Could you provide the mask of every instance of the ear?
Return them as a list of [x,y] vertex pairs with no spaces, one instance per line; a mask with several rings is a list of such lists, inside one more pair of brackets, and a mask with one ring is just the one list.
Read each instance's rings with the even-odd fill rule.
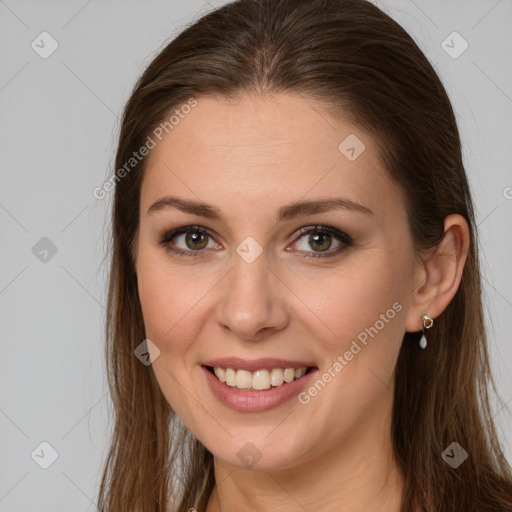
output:
[[454,214],[445,217],[443,238],[436,248],[420,258],[415,277],[415,288],[413,292],[413,299],[406,318],[406,332],[416,332],[422,330],[422,315],[427,314],[435,320],[444,311],[455,295],[459,287],[469,248],[469,229],[466,220],[458,214]]

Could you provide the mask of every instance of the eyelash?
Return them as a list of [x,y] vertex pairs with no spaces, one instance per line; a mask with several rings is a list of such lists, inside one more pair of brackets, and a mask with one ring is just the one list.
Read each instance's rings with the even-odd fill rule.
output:
[[[294,243],[305,235],[312,233],[330,234],[343,244],[333,251],[329,251],[316,253],[310,253],[302,258],[324,258],[336,256],[346,249],[353,245],[353,240],[349,235],[337,229],[330,226],[320,225],[301,228],[298,232]],[[186,234],[192,232],[199,232],[213,238],[213,236],[209,230],[198,226],[187,226],[176,228],[165,234],[159,243],[167,249],[181,256],[190,257],[194,257],[202,256],[203,250],[189,251],[170,247],[169,244],[174,237],[181,234]]]

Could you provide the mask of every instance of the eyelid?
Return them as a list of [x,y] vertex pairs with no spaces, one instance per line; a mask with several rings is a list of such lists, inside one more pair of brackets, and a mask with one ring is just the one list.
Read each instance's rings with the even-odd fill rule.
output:
[[196,225],[184,225],[186,226],[177,227],[165,232],[165,233],[162,237],[161,243],[170,241],[173,237],[177,235],[195,231],[203,232],[209,235],[210,237],[215,238],[216,234],[208,228],[202,226]]
[[158,244],[163,246],[168,250],[181,255],[200,256],[206,251],[202,250],[198,250],[194,251],[192,250],[176,249],[168,247],[168,245],[174,237],[184,234],[188,234],[190,232],[199,232],[207,234],[208,236],[218,244],[215,239],[216,239],[216,235],[209,229],[202,226],[194,225],[186,225],[184,226],[178,227],[166,232],[160,239]]
[[296,239],[300,238],[304,235],[317,231],[321,232],[325,232],[338,238],[342,242],[348,244],[354,243],[353,242],[352,238],[346,233],[336,228],[332,227],[328,225],[312,225],[300,229],[295,235]]
[[315,232],[326,233],[339,241],[340,245],[338,248],[332,249],[325,251],[299,251],[299,253],[306,253],[299,256],[305,259],[318,258],[328,258],[337,256],[353,245],[353,240],[351,236],[344,232],[338,229],[328,225],[314,225],[302,228],[295,234],[295,238],[293,245],[295,244],[304,236]]

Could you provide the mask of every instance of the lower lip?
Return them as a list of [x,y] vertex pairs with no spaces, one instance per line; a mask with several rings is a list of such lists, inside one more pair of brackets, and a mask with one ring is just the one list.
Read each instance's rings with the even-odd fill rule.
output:
[[303,388],[307,385],[311,378],[317,371],[317,368],[311,371],[299,379],[293,381],[267,390],[258,391],[244,390],[229,386],[225,383],[220,382],[216,376],[209,371],[206,367],[201,366],[211,390],[218,400],[231,409],[242,412],[259,412],[269,410],[278,406],[284,403],[300,393]]

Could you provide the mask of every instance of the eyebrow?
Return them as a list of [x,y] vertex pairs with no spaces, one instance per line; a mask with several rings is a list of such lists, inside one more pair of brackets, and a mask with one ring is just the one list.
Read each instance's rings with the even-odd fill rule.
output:
[[[338,209],[343,209],[373,215],[375,213],[367,207],[358,203],[345,198],[330,198],[328,199],[309,201],[300,201],[281,207],[278,212],[277,221],[280,222],[294,218],[298,216],[312,215]],[[221,211],[217,208],[202,202],[171,196],[165,196],[153,203],[149,208],[146,215],[159,211],[172,208],[191,214],[197,215],[202,217],[224,221]]]

